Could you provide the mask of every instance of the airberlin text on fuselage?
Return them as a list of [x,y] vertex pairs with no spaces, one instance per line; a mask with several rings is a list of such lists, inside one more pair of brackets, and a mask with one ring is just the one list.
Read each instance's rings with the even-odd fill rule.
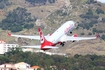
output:
[[70,29],[71,27],[72,29],[73,24],[70,24],[69,27],[67,27],[64,31],[65,35]]

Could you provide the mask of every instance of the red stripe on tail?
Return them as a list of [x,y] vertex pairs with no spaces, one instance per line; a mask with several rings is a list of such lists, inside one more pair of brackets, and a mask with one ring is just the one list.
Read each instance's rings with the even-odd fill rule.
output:
[[99,36],[98,32],[97,34],[96,32],[96,38],[100,37]]
[[10,35],[12,34],[7,31],[8,36],[12,36]]
[[40,39],[41,43],[44,43],[45,39],[43,34],[40,28],[38,28],[39,36],[40,34]]

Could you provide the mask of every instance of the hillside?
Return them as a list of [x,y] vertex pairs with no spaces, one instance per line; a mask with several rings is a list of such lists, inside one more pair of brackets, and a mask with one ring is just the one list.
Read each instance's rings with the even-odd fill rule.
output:
[[[103,12],[104,12],[104,8],[103,8],[105,5],[95,1],[89,0],[85,1],[87,0],[83,1],[85,0],[69,0],[71,1],[69,6],[68,7],[64,7],[61,9],[55,12],[51,15],[48,17],[47,22],[51,22],[50,26],[54,27],[67,20],[74,20],[76,23],[77,24],[77,28],[73,30],[74,35],[75,33],[79,36],[95,36],[95,32],[99,33],[100,37],[100,39],[85,41],[81,41],[72,43],[72,42],[67,43],[67,45],[64,45],[68,47],[62,47],[60,51],[63,52],[67,53],[71,55],[77,54],[81,54],[85,55],[86,54],[90,54],[105,55],[105,46],[104,48],[105,42],[104,40],[105,36],[104,38],[105,31],[104,33],[105,29],[105,24],[103,20],[104,20],[105,16]],[[99,12],[100,9],[100,14]],[[53,20],[55,21],[50,21]],[[97,11],[98,9],[98,13]]]
[[[19,0],[13,1],[15,0],[9,0],[9,5],[6,6],[2,9],[0,10],[2,11],[0,15],[0,21],[1,21],[6,18],[10,11],[12,11],[18,7],[24,8],[28,10],[27,11],[29,14],[30,12],[32,17],[36,17],[38,19],[35,21],[28,22],[34,24],[34,28],[26,29],[21,30],[23,31],[18,32],[14,32],[14,34],[18,34],[33,35],[38,35],[37,28],[37,27],[41,27],[43,30],[44,35],[48,34],[49,33],[53,33],[60,25],[69,20],[73,20],[76,24],[77,25],[76,29],[73,30],[73,34],[78,34],[78,36],[95,36],[95,32],[99,33],[101,40],[99,39],[87,41],[71,42],[67,42],[67,44],[63,47],[58,48],[60,49],[54,50],[49,50],[51,51],[55,51],[60,52],[67,53],[71,55],[77,54],[81,54],[85,55],[86,54],[90,54],[105,55],[105,46],[104,48],[105,42],[105,21],[105,4],[100,3],[93,0],[56,0],[55,3],[51,3],[47,2],[43,5],[43,3],[40,3],[36,5],[32,4],[29,2],[25,0]],[[17,43],[21,45],[29,45],[40,44],[40,42],[38,41],[26,39],[21,39],[18,41],[14,41],[17,40],[13,37],[8,37],[5,30],[0,29],[0,39],[8,41],[6,42],[9,43]]]

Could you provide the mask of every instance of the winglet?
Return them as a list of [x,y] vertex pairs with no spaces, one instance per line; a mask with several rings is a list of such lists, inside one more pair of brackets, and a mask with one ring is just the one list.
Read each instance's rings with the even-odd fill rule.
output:
[[100,36],[98,35],[100,34],[96,33],[96,39]]
[[12,34],[7,31],[8,36],[12,36],[10,35]]
[[42,31],[40,30],[42,29],[38,28],[38,32]]

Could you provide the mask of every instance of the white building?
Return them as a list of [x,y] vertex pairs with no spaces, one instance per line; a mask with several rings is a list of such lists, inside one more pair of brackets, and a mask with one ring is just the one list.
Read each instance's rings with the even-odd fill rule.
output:
[[17,70],[28,70],[30,68],[30,64],[23,62],[18,62],[20,63],[16,63],[15,66]]
[[1,65],[0,66],[0,70],[8,70],[15,69],[16,70],[15,66],[13,65],[15,64],[3,64]]
[[13,48],[18,47],[20,46],[17,44],[6,44],[6,42],[2,40],[0,40],[0,54],[4,54],[6,51],[7,53],[9,48],[12,48],[15,47]]

